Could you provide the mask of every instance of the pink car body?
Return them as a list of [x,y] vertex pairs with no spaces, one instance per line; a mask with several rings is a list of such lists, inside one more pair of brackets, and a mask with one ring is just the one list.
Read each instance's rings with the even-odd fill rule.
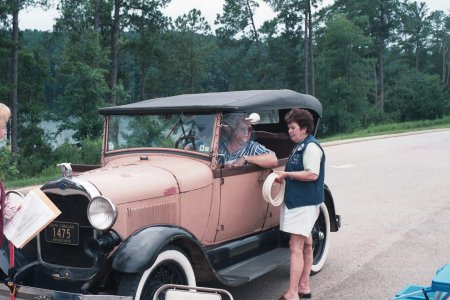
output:
[[[100,293],[119,298],[151,299],[155,290],[164,283],[194,285],[198,282],[216,280],[231,286],[243,284],[271,270],[289,259],[288,240],[278,229],[279,209],[266,202],[261,194],[264,179],[273,171],[253,165],[238,167],[224,167],[218,163],[222,116],[226,113],[241,112],[262,114],[261,123],[254,126],[254,139],[278,154],[278,169],[283,169],[293,145],[286,133],[283,116],[290,108],[299,107],[310,110],[314,115],[317,127],[322,111],[321,103],[313,97],[286,90],[273,91],[252,91],[183,95],[156,99],[115,107],[99,109],[105,120],[104,138],[101,166],[73,174],[69,164],[63,165],[63,177],[46,184],[41,188],[63,213],[55,221],[56,226],[62,226],[66,223],[76,224],[71,236],[77,234],[78,240],[67,239],[63,244],[42,233],[19,253],[24,262],[17,262],[19,270],[17,279],[25,288],[19,289],[19,295],[51,295],[58,297],[66,293],[83,298]],[[314,240],[314,272],[320,271],[326,259],[329,243],[329,232],[339,230],[340,223],[330,191],[325,187],[325,202],[321,208],[321,214],[312,233]]]

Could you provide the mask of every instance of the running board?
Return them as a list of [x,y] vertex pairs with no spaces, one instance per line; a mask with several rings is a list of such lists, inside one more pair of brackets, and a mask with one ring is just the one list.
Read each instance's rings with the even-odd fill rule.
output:
[[273,270],[282,264],[288,262],[290,257],[289,248],[277,248],[277,249],[270,251],[237,264],[221,270],[217,273],[219,273],[224,284],[231,286],[239,286]]

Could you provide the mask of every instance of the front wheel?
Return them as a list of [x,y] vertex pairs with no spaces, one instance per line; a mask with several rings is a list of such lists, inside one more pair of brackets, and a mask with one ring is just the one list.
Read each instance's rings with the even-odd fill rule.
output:
[[320,206],[320,212],[318,217],[312,230],[313,256],[313,261],[311,273],[314,274],[320,272],[327,258],[328,251],[329,247],[330,223],[329,214],[326,206],[323,202]]
[[[139,274],[124,274],[118,288],[118,295],[132,295],[137,300],[153,300],[154,292],[161,286],[165,284],[175,284],[192,286],[196,286],[195,275],[191,264],[187,257],[177,248],[173,248],[164,251],[160,253],[151,267]],[[162,295],[161,295],[160,299],[164,299]]]

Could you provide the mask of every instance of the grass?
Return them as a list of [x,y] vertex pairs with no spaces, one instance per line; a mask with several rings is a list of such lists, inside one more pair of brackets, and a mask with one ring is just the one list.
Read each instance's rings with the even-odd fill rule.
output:
[[[321,142],[326,142],[349,139],[374,136],[388,134],[402,133],[414,131],[434,129],[445,128],[450,128],[450,115],[441,119],[409,122],[374,125],[367,128],[346,134],[341,134],[320,139]],[[43,175],[36,177],[6,181],[3,183],[7,189],[13,189],[28,186],[39,185],[54,179],[59,176],[60,173],[58,168],[52,169],[52,168]]]
[[4,185],[6,189],[11,190],[9,189],[14,189],[24,187],[37,185],[41,185],[46,182],[53,180],[58,177],[60,173],[59,172],[52,175],[46,175],[40,176],[21,179],[9,180],[4,181]]
[[41,172],[41,174],[37,176],[17,179],[11,180],[7,180],[3,181],[5,188],[9,190],[12,189],[37,185],[41,185],[60,176],[61,173],[59,168],[55,166],[53,167],[49,167]]

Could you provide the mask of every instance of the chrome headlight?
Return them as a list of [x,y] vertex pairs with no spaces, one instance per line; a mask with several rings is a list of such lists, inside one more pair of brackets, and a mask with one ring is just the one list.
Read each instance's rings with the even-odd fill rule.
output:
[[87,214],[89,221],[94,228],[98,230],[107,230],[111,228],[114,224],[116,220],[118,212],[116,207],[114,203],[108,199],[101,196],[99,196],[94,198],[88,205]]

